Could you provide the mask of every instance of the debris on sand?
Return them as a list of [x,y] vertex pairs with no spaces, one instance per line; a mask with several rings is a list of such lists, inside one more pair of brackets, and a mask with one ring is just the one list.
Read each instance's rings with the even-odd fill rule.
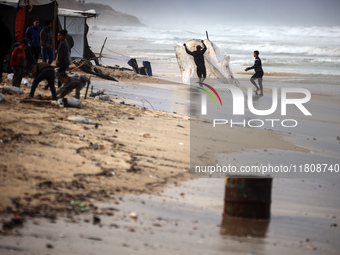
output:
[[0,85],[0,89],[1,89],[3,93],[11,93],[18,94],[22,94],[24,93],[23,90],[17,87],[1,86]]
[[60,98],[57,102],[59,105],[59,107],[67,107],[78,108],[82,108],[83,106],[82,102],[78,99],[74,98]]
[[68,117],[68,120],[74,121],[75,123],[90,124],[95,124],[92,120],[82,116],[70,116],[72,117]]
[[76,67],[83,71],[87,73],[93,74],[104,79],[118,82],[118,80],[113,77],[106,75],[102,73],[101,69],[98,68],[93,66],[91,62],[88,60],[80,59],[76,59],[72,62],[76,65]]

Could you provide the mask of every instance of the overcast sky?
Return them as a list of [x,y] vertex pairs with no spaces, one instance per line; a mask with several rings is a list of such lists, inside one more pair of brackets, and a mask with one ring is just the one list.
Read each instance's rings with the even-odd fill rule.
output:
[[216,0],[197,0],[193,1],[183,0],[86,0],[86,2],[94,2],[108,4],[112,6],[115,10],[135,15],[145,24],[150,26],[155,25],[172,25],[172,24],[189,26],[195,24],[199,24],[248,25],[285,25],[330,26],[340,26],[340,0],[241,0],[226,0],[222,1]]

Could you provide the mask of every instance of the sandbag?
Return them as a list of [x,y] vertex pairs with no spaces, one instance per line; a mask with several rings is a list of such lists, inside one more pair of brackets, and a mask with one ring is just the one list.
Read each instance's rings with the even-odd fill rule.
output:
[[5,101],[5,97],[1,92],[0,94],[0,103],[4,101]]
[[139,70],[138,74],[142,75],[146,75],[147,73],[146,72],[146,68],[144,67],[140,67]]
[[57,101],[60,107],[69,107],[78,108],[82,108],[83,105],[79,99],[73,98],[61,98]]
[[0,85],[0,89],[3,89],[1,90],[11,92],[17,94],[22,94],[24,93],[23,90],[17,87],[1,86]]

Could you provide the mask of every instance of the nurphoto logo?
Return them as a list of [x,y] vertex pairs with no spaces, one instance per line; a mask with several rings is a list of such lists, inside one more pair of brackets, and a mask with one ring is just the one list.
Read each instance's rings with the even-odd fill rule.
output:
[[[279,98],[278,88],[272,88],[272,99],[270,108],[266,109],[255,109],[252,88],[247,88],[247,99],[246,99],[243,91],[239,87],[228,84],[218,84],[214,87],[230,90],[232,97],[232,112],[233,116],[242,116],[246,115],[245,110],[245,102],[247,102],[247,106],[250,113],[259,116],[268,116],[274,113],[278,108],[280,103],[280,116],[287,116],[287,106],[291,105],[295,108],[299,109],[305,116],[310,116],[312,115],[308,109],[303,105],[310,101],[311,97],[310,91],[304,88],[299,88],[285,87],[280,89],[280,101]],[[284,127],[295,127],[299,123],[294,119],[268,119],[270,118],[262,119],[246,119],[236,122],[236,121],[220,118],[222,119],[213,119],[213,126],[220,125],[230,124],[230,126],[237,125],[253,127],[262,127],[266,123],[270,123],[272,128],[278,121]],[[201,115],[207,115],[207,95],[209,95],[217,106],[216,100],[211,92],[203,87],[204,86],[210,89],[215,94],[219,101],[222,107],[222,100],[219,93],[210,85],[200,82],[200,87],[196,87],[206,93],[201,93]],[[302,98],[289,98],[288,94],[302,95]]]

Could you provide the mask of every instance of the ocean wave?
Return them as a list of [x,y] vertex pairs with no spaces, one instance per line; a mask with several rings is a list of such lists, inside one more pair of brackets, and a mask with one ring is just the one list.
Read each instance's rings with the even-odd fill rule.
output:
[[340,56],[340,48],[331,48],[327,47],[309,46],[288,45],[284,45],[270,44],[269,43],[263,44],[237,44],[224,44],[220,46],[230,52],[231,50],[236,51],[234,50],[245,52],[250,51],[253,49],[257,49],[261,52],[265,54],[273,53],[276,54],[297,54],[301,55],[332,56]]

